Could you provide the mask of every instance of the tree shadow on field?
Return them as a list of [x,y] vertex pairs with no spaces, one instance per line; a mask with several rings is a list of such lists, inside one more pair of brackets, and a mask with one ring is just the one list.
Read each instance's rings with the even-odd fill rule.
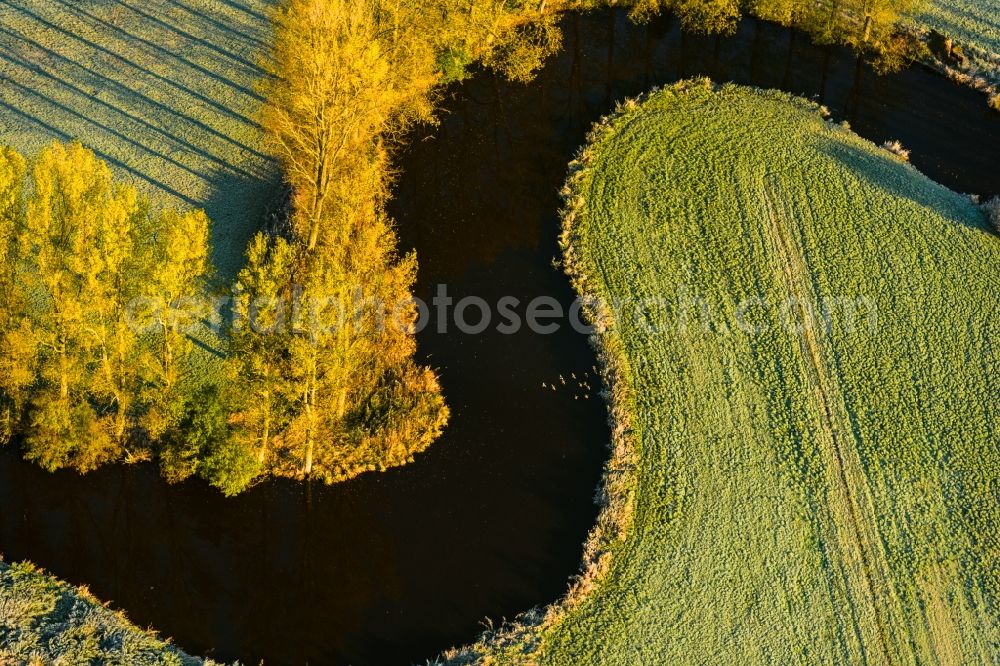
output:
[[178,90],[181,94],[196,98],[202,103],[211,107],[216,111],[238,122],[248,122],[252,120],[230,107],[207,95],[196,91],[177,80],[164,77],[139,63],[134,59],[117,52],[93,40],[82,37],[63,28],[36,12],[7,0],[0,0],[0,5],[6,11],[10,10],[18,12],[52,31],[61,35],[71,42],[75,42],[87,49],[91,49],[102,56],[112,59],[117,63],[133,70],[143,76],[147,76],[158,81],[164,85]]
[[988,234],[993,234],[983,215],[970,215],[971,202],[939,184],[914,173],[915,168],[903,162],[897,157],[887,151],[874,153],[830,139],[819,146],[819,151],[842,163],[857,177],[892,196],[906,198],[956,224]]
[[[169,122],[174,120],[191,126],[213,139],[229,144],[232,148],[243,151],[258,159],[268,158],[253,146],[235,139],[215,129],[199,119],[169,107],[73,59],[49,49],[29,37],[19,35],[0,25],[0,35],[9,39],[14,43],[19,41],[36,49],[47,58],[59,63],[60,69],[45,68],[23,56],[0,47],[0,58],[13,66],[20,67],[52,82],[52,88],[60,88],[90,99],[94,106],[103,108],[113,114],[128,115],[132,121],[148,128],[151,133],[168,137],[205,159],[222,163],[222,159],[195,145],[180,134],[170,132],[167,127],[176,127]],[[82,87],[96,84],[114,91],[122,102],[117,103],[94,97]],[[169,119],[163,127],[157,127],[134,111],[145,107],[154,110],[153,117],[162,116]],[[95,122],[93,118],[87,118],[87,122]]]
[[[166,21],[143,10],[141,6],[124,0],[112,0],[139,17],[144,21],[157,26],[161,29],[175,34],[191,43],[195,43],[221,57],[247,69],[256,76],[260,76],[264,74],[259,62],[255,62],[242,56],[231,49],[226,49],[211,41],[190,32],[185,25],[179,25],[173,22]],[[226,36],[226,43],[241,40],[252,41],[245,33],[230,27],[221,32]],[[187,5],[177,5],[185,10],[207,22],[207,17],[193,12]],[[259,49],[267,48],[266,44],[257,39],[252,42]]]
[[[262,97],[250,87],[239,84],[230,77],[214,71],[196,62],[183,53],[179,53],[143,36],[139,30],[128,31],[112,23],[78,3],[72,3],[65,0],[52,0],[63,7],[65,11],[85,19],[93,25],[98,26],[108,34],[117,35],[119,39],[139,45],[158,58],[176,62],[177,67],[189,69],[207,78],[229,87],[238,92],[263,102]],[[159,25],[199,43],[205,43],[189,33],[156,18],[147,13],[143,13],[144,22],[137,24],[137,28],[147,27],[155,21]],[[252,70],[259,73],[258,67],[250,65]],[[226,52],[230,59],[235,57]]]
[[[190,205],[198,205],[195,200],[177,191],[140,170],[103,151],[87,146],[93,150],[97,157],[121,172],[127,174],[134,179],[145,182],[180,201]],[[35,126],[54,140],[65,142],[76,140],[74,136],[0,99],[0,113],[9,114],[20,119],[27,124]]]
[[218,0],[107,0],[75,3],[70,0],[0,0],[0,128],[8,129],[14,147],[31,158],[52,140],[79,140],[149,197],[153,207],[203,208],[212,222],[212,258],[215,269],[214,286],[228,290],[242,264],[247,242],[260,227],[263,217],[281,192],[278,169],[262,147],[256,117],[261,98],[253,87],[263,74],[256,61],[265,54],[271,26],[263,12],[276,3],[272,0],[236,0],[220,4]]
[[212,190],[208,197],[196,205],[203,208],[211,221],[212,262],[215,269],[214,281],[219,288],[229,288],[243,264],[246,247],[255,233],[261,229],[266,214],[283,195],[284,189],[277,164],[270,163],[267,171],[262,177],[249,177],[218,171],[210,175]]
[[227,355],[223,349],[216,348],[207,342],[189,333],[185,336],[189,341],[207,354],[218,359],[223,359],[227,358]]
[[[187,14],[206,26],[211,26],[224,33],[238,38],[250,45],[262,50],[267,48],[270,42],[269,34],[270,20],[267,15],[255,11],[238,3],[220,2],[229,7],[234,13],[238,12],[248,17],[249,22],[245,23],[231,15],[222,20],[206,14],[188,0],[183,1],[175,0],[162,0],[167,4],[171,5]],[[273,11],[277,6],[276,0],[266,0],[267,12]]]

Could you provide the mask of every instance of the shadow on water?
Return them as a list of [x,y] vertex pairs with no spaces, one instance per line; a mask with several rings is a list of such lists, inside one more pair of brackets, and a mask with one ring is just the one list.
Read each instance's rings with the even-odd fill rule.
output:
[[[445,436],[414,464],[327,489],[274,480],[230,501],[197,482],[167,487],[150,465],[104,469],[83,478],[69,472],[51,475],[21,461],[14,450],[0,451],[0,544],[7,560],[30,559],[123,609],[140,625],[154,626],[189,651],[256,664],[411,663],[477,637],[483,617],[499,620],[561,596],[578,565],[581,543],[596,516],[593,497],[609,436],[601,400],[557,383],[559,376],[587,376],[595,360],[582,336],[565,329],[553,335],[421,333],[420,351],[439,371],[455,416]],[[405,247],[418,248],[421,264],[418,295],[429,299],[439,283],[447,283],[451,298],[550,295],[566,305],[573,298],[566,281],[555,268],[558,196],[567,164],[594,120],[611,109],[614,100],[696,73],[790,91],[820,100],[874,142],[897,138],[913,151],[913,163],[947,187],[986,194],[1000,191],[993,158],[1000,149],[1000,119],[990,115],[980,97],[919,68],[879,80],[844,50],[811,46],[803,36],[750,20],[729,40],[680,36],[674,20],[633,27],[620,12],[566,17],[566,47],[530,86],[514,86],[483,73],[451,91],[440,126],[413,140],[398,162],[402,172],[393,209]],[[238,206],[241,195],[219,193],[218,207]]]

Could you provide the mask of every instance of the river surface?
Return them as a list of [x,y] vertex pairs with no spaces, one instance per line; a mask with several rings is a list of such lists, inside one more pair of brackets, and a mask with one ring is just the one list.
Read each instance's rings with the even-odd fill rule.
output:
[[[229,501],[198,481],[167,487],[151,465],[107,468],[83,477],[71,472],[48,474],[20,460],[15,450],[0,451],[0,550],[8,561],[29,559],[72,583],[83,584],[138,624],[156,628],[191,653],[251,664],[420,664],[445,648],[474,640],[487,616],[497,621],[560,597],[578,566],[582,543],[597,514],[593,499],[610,438],[592,367],[595,361],[584,337],[565,326],[557,334],[466,334],[450,331],[421,333],[420,352],[439,371],[454,416],[445,436],[412,465],[328,488],[282,481],[266,482]],[[812,46],[804,36],[748,19],[732,39],[682,37],[674,20],[634,27],[620,11],[565,17],[565,48],[530,85],[512,85],[484,72],[447,91],[440,125],[414,135],[398,161],[401,172],[392,209],[405,247],[416,247],[421,261],[417,294],[429,300],[444,283],[452,299],[551,296],[568,306],[573,297],[565,278],[555,269],[558,195],[568,163],[594,120],[612,110],[615,100],[697,73],[815,97],[871,141],[901,140],[922,172],[955,190],[985,194],[1000,192],[1000,116],[987,110],[983,97],[919,68],[880,79],[843,49]]]

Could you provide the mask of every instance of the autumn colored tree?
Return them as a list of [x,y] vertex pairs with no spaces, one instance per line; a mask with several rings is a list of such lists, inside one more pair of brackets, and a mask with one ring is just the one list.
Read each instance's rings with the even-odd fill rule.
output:
[[[295,202],[293,220],[297,235],[311,251],[320,240],[324,220],[348,218],[374,208],[384,194],[384,156],[381,141],[386,131],[416,117],[428,117],[431,107],[426,94],[435,79],[433,52],[425,39],[402,40],[409,35],[397,3],[368,0],[288,0],[274,15],[275,41],[268,67],[270,75],[261,86],[266,101],[261,117],[268,145],[283,166],[285,177],[293,189]],[[333,237],[331,243],[343,242]]]
[[816,26],[820,10],[819,5],[813,0],[752,0],[747,6],[750,13],[761,19],[778,23],[785,26],[795,26],[808,31],[812,30],[809,26]]
[[148,293],[152,298],[160,347],[157,365],[157,373],[163,386],[169,390],[178,380],[180,359],[192,348],[185,332],[198,314],[199,297],[204,294],[205,281],[209,273],[209,221],[204,212],[199,210],[182,213],[166,209],[157,220],[153,264],[147,282]]
[[295,257],[294,247],[281,237],[271,241],[265,234],[259,234],[252,239],[247,252],[247,263],[238,276],[234,310],[236,321],[230,340],[231,353],[227,365],[227,376],[238,388],[236,393],[244,399],[237,407],[240,430],[248,445],[254,447],[259,464],[269,464],[275,437],[286,427],[290,412],[287,397],[289,329],[292,281]]
[[730,34],[734,33],[741,17],[741,8],[739,0],[673,0],[672,9],[679,17],[683,28],[692,32],[708,34]]
[[22,304],[22,293],[19,287],[17,277],[20,254],[18,244],[23,218],[24,181],[26,166],[24,159],[12,148],[2,147],[0,151],[0,402],[0,442],[8,441],[17,427],[23,401],[23,391],[32,379],[31,367],[18,361],[25,355],[26,345],[17,332]]
[[912,39],[900,33],[900,23],[904,17],[918,14],[925,0],[845,0],[842,5],[845,18],[841,21],[845,28],[844,42],[853,46],[859,51],[873,56],[876,69],[890,71],[898,69],[914,56],[915,48]]
[[412,361],[415,345],[411,330],[417,313],[409,294],[417,265],[413,256],[394,260],[395,236],[380,218],[352,233],[351,252],[338,257],[326,252],[310,253],[307,266],[293,264],[294,247],[283,239],[259,236],[251,243],[247,265],[238,279],[236,310],[241,324],[234,332],[230,375],[245,400],[235,419],[248,444],[252,442],[259,461],[274,473],[287,476],[311,476],[334,482],[364,471],[403,464],[429,445],[440,434],[448,415],[435,374]]
[[[272,150],[283,166],[293,192],[292,239],[258,237],[251,245],[247,265],[238,282],[237,312],[250,321],[252,305],[292,313],[278,330],[265,335],[251,327],[234,336],[234,367],[259,379],[258,401],[240,414],[241,425],[259,441],[258,455],[275,473],[338,480],[369,469],[401,464],[436,438],[448,416],[434,375],[413,365],[414,343],[407,309],[416,268],[415,257],[396,257],[396,235],[382,212],[388,169],[385,143],[410,121],[430,116],[430,88],[436,80],[437,51],[429,36],[415,32],[423,3],[398,0],[289,0],[275,13],[275,38],[262,121]],[[401,326],[386,320],[386,313],[401,304]],[[401,443],[397,446],[386,445],[394,435]],[[402,393],[392,402],[384,397]]]
[[[743,2],[736,0],[628,0],[624,4],[629,7],[631,17],[641,21],[668,11],[678,16],[684,29],[691,32],[706,34],[730,34],[735,30],[744,10],[759,18],[804,30],[821,43],[838,43],[850,45],[860,53],[872,57],[877,68],[890,71],[901,66],[915,53],[913,41],[900,32],[900,23],[905,17],[917,14],[925,0],[750,0]],[[591,6],[589,0],[580,0],[581,6]],[[617,2],[604,2],[613,6]]]
[[[85,285],[89,298],[82,316],[96,359],[96,364],[89,369],[89,400],[98,406],[101,421],[116,447],[127,447],[130,427],[135,415],[134,409],[143,379],[139,361],[142,351],[142,340],[129,318],[129,305],[142,292],[145,270],[139,251],[143,239],[149,231],[148,208],[132,187],[113,185],[114,194],[93,240],[96,253],[100,256],[99,268]],[[105,166],[98,169],[102,179],[109,176]]]
[[134,345],[134,334],[120,325],[122,303],[127,297],[130,247],[144,211],[134,190],[114,184],[109,167],[79,144],[54,144],[41,152],[32,169],[31,195],[28,199],[20,242],[26,298],[21,325],[23,347],[13,361],[20,366],[37,368],[29,409],[29,428],[25,442],[27,456],[49,469],[69,466],[90,470],[120,453],[121,422],[128,406],[119,402],[119,388],[129,383],[134,365],[118,362],[117,356],[128,353]]
[[483,59],[485,64],[506,76],[509,80],[523,82],[531,81],[543,65],[547,58],[559,51],[562,46],[562,34],[556,15],[546,15],[512,26],[500,33],[497,40],[486,53]]
[[18,238],[23,220],[24,181],[26,166],[24,159],[15,151],[8,147],[0,147],[0,299],[0,325],[6,328],[10,321],[17,313],[17,309],[13,303],[16,285],[16,278],[18,259]]
[[133,187],[114,182],[109,167],[78,143],[51,144],[33,162],[29,176],[23,159],[10,149],[0,149],[0,284],[5,300],[0,315],[0,348],[5,434],[22,431],[26,456],[49,469],[72,467],[85,471],[120,457],[143,459],[150,454],[150,433],[138,432],[164,387],[170,384],[184,351],[176,352],[181,327],[161,313],[168,307],[153,308],[159,327],[150,336],[136,320],[135,302],[153,300],[171,307],[184,296],[199,295],[207,263],[208,222],[203,213],[152,212]]
[[393,262],[395,237],[379,217],[356,231],[351,241],[352,253],[345,260],[323,254],[315,256],[303,278],[301,293],[301,317],[292,323],[294,332],[289,349],[290,384],[298,390],[289,396],[294,412],[286,433],[286,444],[301,452],[301,473],[333,480],[344,478],[364,469],[402,464],[415,452],[423,449],[439,434],[446,412],[435,381],[412,389],[422,392],[433,407],[428,414],[406,413],[418,435],[404,445],[405,453],[392,455],[371,446],[370,434],[379,420],[364,412],[382,392],[396,388],[396,383],[416,371],[412,358],[415,348],[410,328],[412,319],[409,293],[417,266],[413,255]]
[[628,4],[631,18],[638,21],[644,21],[668,11],[675,13],[679,17],[683,29],[691,32],[705,34],[731,34],[735,29],[741,17],[741,3],[737,0],[631,0]]

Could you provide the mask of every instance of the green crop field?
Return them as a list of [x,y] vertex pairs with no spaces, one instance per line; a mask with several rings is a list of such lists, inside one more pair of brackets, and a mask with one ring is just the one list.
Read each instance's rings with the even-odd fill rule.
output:
[[221,278],[231,279],[242,263],[245,246],[273,196],[277,169],[262,153],[260,132],[254,119],[260,100],[253,87],[261,74],[257,61],[266,51],[271,30],[267,14],[271,0],[0,0],[0,137],[29,157],[54,139],[77,139],[111,163],[119,177],[130,179],[158,204],[204,208],[214,223],[215,262]]
[[972,45],[995,54],[1000,54],[1000,0],[932,0],[925,7],[920,17],[921,23],[954,37],[960,42]]
[[631,524],[624,540],[613,542],[609,572],[594,589],[525,634],[504,637],[496,661],[522,662],[527,649],[542,664],[993,663],[1000,652],[1000,525],[998,428],[1000,241],[970,200],[944,189],[891,155],[821,117],[814,105],[779,93],[693,82],[629,105],[597,131],[569,183],[568,248],[577,280],[619,312],[601,339],[624,372],[615,398],[634,428],[635,469],[618,467],[619,498],[632,495]]

